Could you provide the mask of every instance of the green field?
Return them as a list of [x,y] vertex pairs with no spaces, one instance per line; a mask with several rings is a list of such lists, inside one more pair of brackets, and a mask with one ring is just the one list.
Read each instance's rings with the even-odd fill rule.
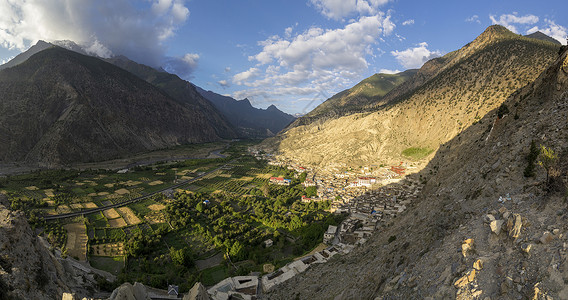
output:
[[[118,275],[119,282],[136,281],[159,288],[168,283],[176,283],[183,287],[199,279],[206,285],[212,285],[229,276],[261,270],[264,263],[273,263],[277,266],[309,251],[320,242],[325,228],[341,221],[325,211],[329,206],[329,202],[303,203],[299,200],[306,192],[295,172],[281,167],[271,166],[244,153],[253,142],[235,142],[225,152],[229,157],[223,158],[162,162],[135,168],[124,174],[106,170],[68,170],[42,171],[9,177],[2,182],[2,188],[8,195],[14,207],[25,211],[33,226],[44,229],[44,234],[57,246],[65,245],[66,233],[60,221],[43,222],[40,214],[79,210],[82,206],[97,207],[121,202],[168,187],[174,179],[193,178],[212,170],[220,169],[191,183],[172,196],[160,194],[129,205],[127,210],[117,208],[113,211],[93,213],[75,222],[84,222],[87,230],[89,253],[94,254],[94,248],[110,243],[122,243],[126,257],[88,256],[92,266]],[[225,263],[200,271],[192,262],[209,257],[213,253],[228,253],[237,267],[227,267]],[[269,176],[283,176],[294,181],[289,187],[275,186],[268,183]],[[270,238],[276,243],[273,247],[264,248],[263,241]]]
[[118,275],[122,269],[124,265],[124,256],[111,257],[95,256],[90,256],[89,259],[90,264],[95,268],[108,272],[114,275]]
[[433,152],[434,150],[428,148],[412,147],[404,150],[401,154],[404,156],[415,160],[419,160],[427,156]]

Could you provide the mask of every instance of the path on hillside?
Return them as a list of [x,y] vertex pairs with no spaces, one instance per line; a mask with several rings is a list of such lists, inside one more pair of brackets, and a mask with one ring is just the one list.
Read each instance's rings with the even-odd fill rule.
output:
[[43,219],[46,220],[53,220],[72,217],[78,216],[85,215],[98,212],[112,208],[122,207],[148,198],[159,193],[163,192],[167,190],[173,189],[189,184],[200,179],[205,176],[217,171],[238,160],[238,157],[232,160],[215,169],[198,176],[192,179],[187,180],[173,185],[159,190],[136,198],[122,202],[104,206],[91,209],[88,209],[76,212],[54,215],[44,216]]

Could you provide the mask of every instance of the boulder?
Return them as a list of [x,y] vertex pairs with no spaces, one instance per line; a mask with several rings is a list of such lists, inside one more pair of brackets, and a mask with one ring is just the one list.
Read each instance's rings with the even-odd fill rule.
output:
[[539,240],[542,244],[547,244],[554,240],[555,237],[554,236],[551,232],[547,231],[545,231]]
[[515,213],[510,217],[509,217],[508,221],[507,226],[509,230],[509,236],[515,239],[519,237],[521,233],[522,223],[522,219],[520,215]]
[[479,271],[483,269],[483,261],[480,259],[478,259],[474,262],[473,267],[474,269]]
[[490,222],[495,221],[495,217],[491,214],[487,214],[483,216],[483,219],[484,223],[492,223]]
[[470,252],[474,251],[474,240],[472,239],[466,239],[462,244],[462,254],[465,258]]
[[504,221],[502,220],[495,220],[490,223],[490,225],[491,231],[496,234],[499,235],[500,231],[501,233],[502,226],[504,223]]

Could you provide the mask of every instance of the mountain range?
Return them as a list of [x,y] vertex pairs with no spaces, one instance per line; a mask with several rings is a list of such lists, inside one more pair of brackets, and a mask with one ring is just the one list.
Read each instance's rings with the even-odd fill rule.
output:
[[241,136],[256,137],[264,137],[273,136],[296,119],[294,116],[285,113],[281,111],[275,106],[271,105],[266,109],[260,109],[253,107],[248,99],[236,100],[231,97],[220,95],[211,91],[206,91],[196,86],[197,91],[205,98],[213,103],[217,109],[223,113],[232,124],[236,127],[238,132]]
[[[568,109],[568,48],[564,46],[544,71],[533,81],[513,93],[499,107],[509,107],[510,113],[501,115],[498,109],[493,109],[478,121],[441,146],[425,169],[409,177],[426,183],[418,197],[403,214],[384,221],[374,236],[349,254],[323,264],[317,264],[282,284],[266,297],[272,299],[455,299],[565,299],[568,294],[566,259],[566,232],[567,228],[566,185],[568,144],[566,140]],[[558,155],[553,178],[548,182],[545,168],[537,167],[534,176],[526,177],[524,171],[530,162],[527,158],[531,151],[531,143],[552,149]]]
[[161,90],[122,69],[93,57],[83,55],[58,47],[51,47],[33,55],[21,64],[0,71],[0,93],[3,97],[0,109],[0,137],[5,143],[0,144],[1,162],[20,161],[31,162],[46,166],[101,160],[186,143],[208,142],[237,136],[220,115],[217,122],[211,122],[214,106],[208,114],[174,100]]
[[[0,145],[0,163],[21,162],[33,165],[53,167],[75,163],[106,160],[187,143],[200,143],[240,137],[249,138],[272,136],[295,119],[274,107],[264,110],[253,108],[247,100],[239,101],[210,92],[206,92],[173,74],[134,62],[123,56],[104,59],[90,56],[78,45],[70,41],[48,43],[40,40],[37,44],[0,67],[0,95],[3,95],[0,110],[0,137],[7,142]],[[209,102],[197,89],[215,100]]]
[[[486,114],[501,105],[509,95],[534,80],[557,56],[559,45],[539,39],[517,35],[499,25],[489,27],[473,41],[460,49],[426,62],[419,70],[397,74],[396,84],[387,85],[382,95],[362,101],[373,89],[368,87],[377,86],[389,77],[382,75],[383,79],[377,76],[367,79],[352,89],[334,96],[307,115],[298,119],[275,137],[264,141],[261,148],[300,163],[318,166],[354,166],[393,163],[402,160],[416,160],[435,152],[440,145],[448,141],[479,120]],[[332,113],[330,117],[323,117],[325,112],[334,110],[342,113]],[[421,153],[424,155],[408,157],[403,153]]]

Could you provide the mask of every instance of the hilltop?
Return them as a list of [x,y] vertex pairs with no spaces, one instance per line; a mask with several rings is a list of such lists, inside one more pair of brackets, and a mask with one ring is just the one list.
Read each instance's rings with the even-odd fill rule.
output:
[[415,76],[418,70],[411,69],[406,71],[395,74],[385,74],[379,73],[365,79],[352,88],[343,91],[331,97],[294,123],[289,126],[294,127],[312,123],[319,120],[334,118],[363,110],[369,105],[375,105],[380,102],[382,98],[394,89]]
[[500,106],[503,101],[516,90],[533,81],[556,57],[559,47],[555,44],[514,34],[501,26],[495,25],[489,27],[473,41],[460,49],[428,62],[410,78],[394,88],[377,102],[368,104],[364,112],[356,112],[339,117],[312,121],[303,117],[276,137],[266,140],[262,146],[266,151],[278,154],[282,158],[289,159],[310,165],[323,166],[335,165],[354,166],[377,164],[385,164],[396,161],[412,159],[403,155],[404,150],[418,149],[426,154],[435,152],[440,145],[448,141],[482,118],[488,112]]
[[[566,239],[568,224],[565,200],[568,144],[565,139],[568,111],[568,54],[566,50],[534,81],[516,92],[500,105],[501,109],[492,110],[477,122],[443,145],[425,169],[411,177],[427,182],[417,201],[402,215],[385,223],[371,240],[348,255],[314,267],[283,284],[266,298],[273,299],[407,299],[565,299],[567,294]],[[546,171],[538,166],[533,177],[524,177],[532,141],[555,151],[558,157],[550,183],[546,184]],[[503,107],[508,107],[509,113],[503,114]]]
[[115,158],[130,154],[182,144],[208,142],[235,137],[231,128],[209,103],[210,111],[199,104],[185,104],[175,100],[161,90],[120,68],[96,58],[84,55],[58,47],[51,47],[32,55],[24,62],[0,72],[0,92],[3,96],[0,108],[0,139],[8,142],[0,144],[0,162],[24,162],[47,166],[59,166],[74,162],[90,162]]

